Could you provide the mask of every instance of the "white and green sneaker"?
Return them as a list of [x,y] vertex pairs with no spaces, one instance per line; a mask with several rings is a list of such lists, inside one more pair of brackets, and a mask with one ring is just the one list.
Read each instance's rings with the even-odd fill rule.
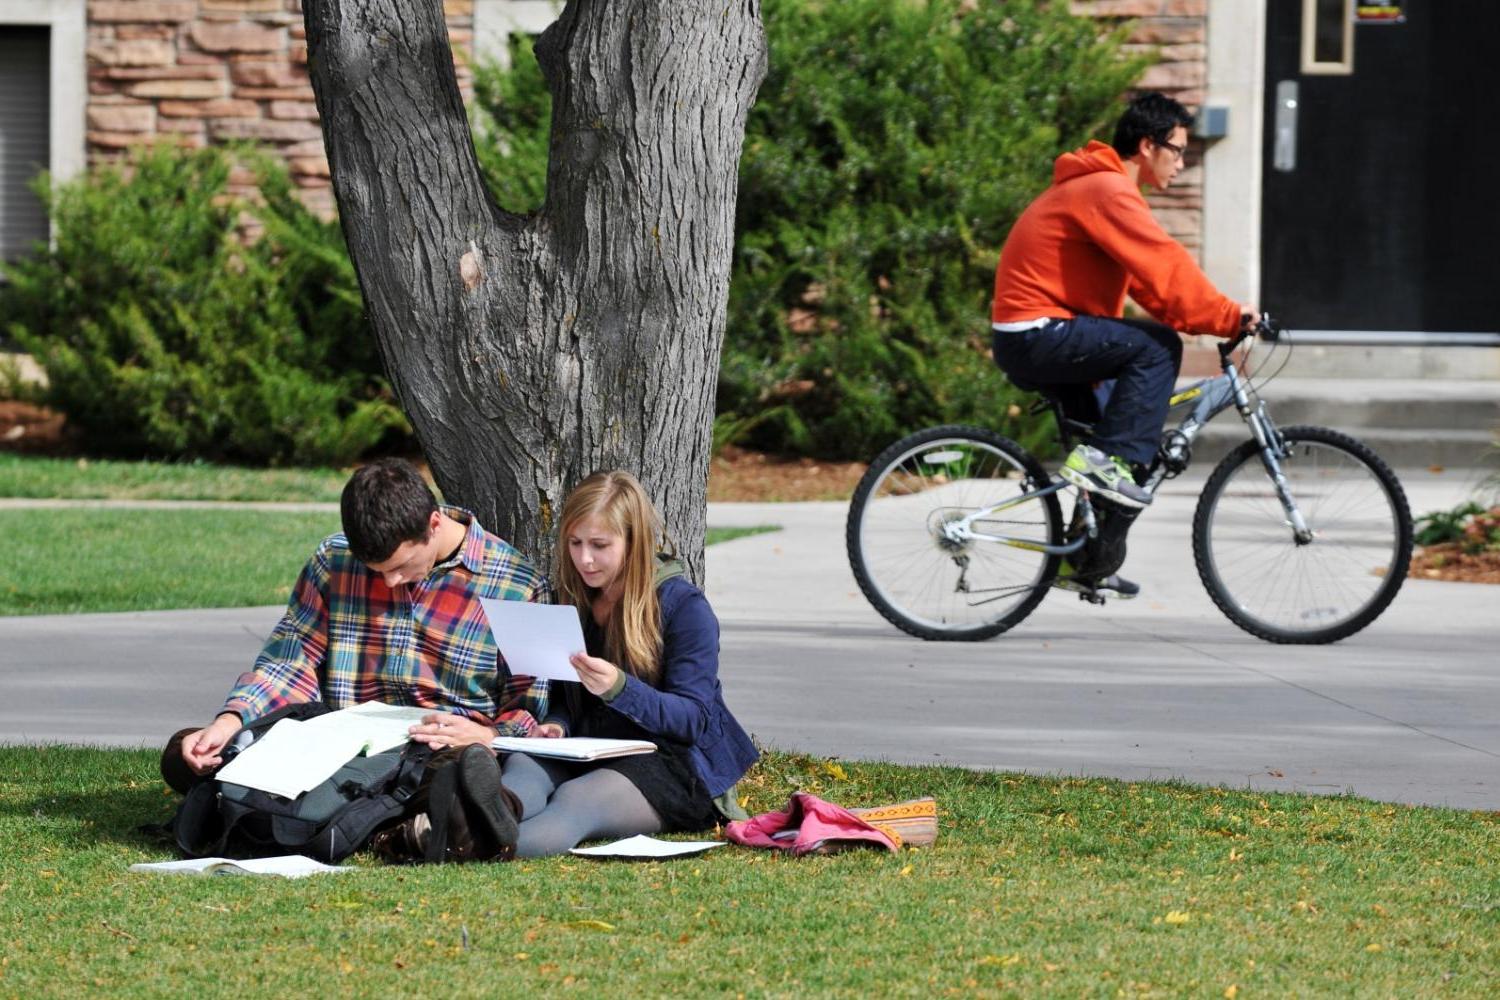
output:
[[1152,502],[1152,494],[1136,484],[1127,464],[1123,459],[1106,455],[1098,449],[1086,444],[1078,444],[1060,469],[1060,475],[1073,485],[1121,505],[1134,508],[1144,508]]

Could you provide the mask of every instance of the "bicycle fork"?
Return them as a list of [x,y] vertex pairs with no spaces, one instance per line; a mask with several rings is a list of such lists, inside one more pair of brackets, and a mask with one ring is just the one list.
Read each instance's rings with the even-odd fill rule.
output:
[[1296,502],[1281,466],[1281,459],[1289,455],[1284,440],[1271,419],[1263,399],[1253,408],[1249,405],[1248,396],[1236,377],[1234,383],[1236,403],[1258,446],[1260,458],[1287,519],[1286,524],[1291,529],[1295,544],[1301,546],[1309,544],[1315,539]]

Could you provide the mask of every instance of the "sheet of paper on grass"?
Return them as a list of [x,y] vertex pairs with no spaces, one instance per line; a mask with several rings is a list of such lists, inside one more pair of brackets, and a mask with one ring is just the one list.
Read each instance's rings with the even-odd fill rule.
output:
[[490,743],[491,748],[508,753],[525,753],[535,756],[587,761],[599,760],[655,752],[656,746],[648,741],[578,737],[552,738],[520,737],[496,737]]
[[586,648],[576,608],[570,605],[546,605],[527,602],[480,598],[481,604],[498,647],[511,673],[561,681],[578,681],[578,674],[569,662],[569,656]]
[[657,859],[697,854],[722,845],[725,841],[666,841],[643,835],[637,835],[616,842],[585,848],[572,848],[571,854],[590,857],[610,857],[640,859]]
[[408,740],[407,728],[432,710],[370,702],[307,720],[283,719],[216,773],[216,778],[292,799],[323,782],[348,761],[362,753],[376,753],[403,745]]
[[291,855],[254,859],[235,860],[220,858],[208,858],[149,863],[137,863],[129,866],[129,871],[174,874],[207,875],[263,875],[298,878],[321,873],[350,871],[352,868],[327,865],[305,856]]

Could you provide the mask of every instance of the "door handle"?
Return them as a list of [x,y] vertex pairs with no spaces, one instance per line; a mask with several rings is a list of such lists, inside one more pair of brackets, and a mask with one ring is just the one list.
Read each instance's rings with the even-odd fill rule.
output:
[[1298,82],[1294,80],[1284,80],[1277,83],[1274,126],[1273,169],[1282,172],[1293,172],[1296,166],[1298,98]]

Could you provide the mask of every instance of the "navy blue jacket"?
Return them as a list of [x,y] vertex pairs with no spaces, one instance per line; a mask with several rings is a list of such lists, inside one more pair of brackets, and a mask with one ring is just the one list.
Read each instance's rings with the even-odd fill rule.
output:
[[686,746],[696,770],[712,798],[720,795],[736,783],[759,757],[750,738],[726,708],[718,678],[719,624],[703,592],[682,576],[671,576],[657,586],[662,626],[662,669],[657,688],[623,671],[624,687],[605,704],[654,736]]

